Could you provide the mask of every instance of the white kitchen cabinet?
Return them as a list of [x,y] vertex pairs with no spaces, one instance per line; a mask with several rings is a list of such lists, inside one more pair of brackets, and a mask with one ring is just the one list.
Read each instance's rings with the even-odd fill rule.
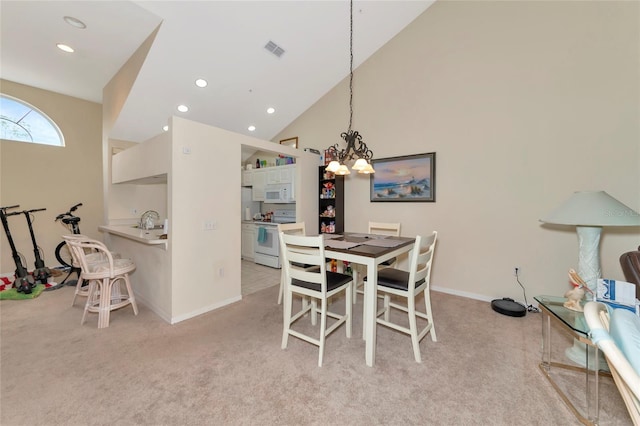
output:
[[295,164],[291,164],[293,165],[278,166],[266,169],[267,171],[267,184],[292,183],[295,177]]
[[252,185],[253,170],[244,170],[242,173],[242,186],[249,187],[253,186]]
[[264,191],[267,178],[267,169],[254,169],[252,176],[252,197],[253,201],[265,201]]
[[241,255],[242,259],[247,260],[254,261],[254,248],[255,234],[255,225],[243,223],[242,225],[241,238]]

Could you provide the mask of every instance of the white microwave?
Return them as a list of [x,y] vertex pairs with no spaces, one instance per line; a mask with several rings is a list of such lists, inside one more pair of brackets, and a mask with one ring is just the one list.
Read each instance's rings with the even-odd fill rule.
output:
[[265,192],[264,203],[294,203],[295,201],[292,184],[288,183],[281,184],[269,184],[265,186]]

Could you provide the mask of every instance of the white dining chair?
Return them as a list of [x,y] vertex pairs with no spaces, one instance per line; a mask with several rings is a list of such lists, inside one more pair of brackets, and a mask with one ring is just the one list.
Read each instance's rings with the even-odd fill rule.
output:
[[[437,233],[435,230],[430,236],[425,238],[417,235],[414,247],[409,254],[410,260],[410,267],[409,271],[392,268],[386,268],[379,271],[377,284],[378,294],[384,295],[384,307],[376,313],[376,323],[385,326],[409,335],[411,338],[415,360],[420,364],[421,358],[419,343],[429,332],[433,342],[437,341],[430,300],[430,278],[437,237]],[[406,313],[408,317],[408,327],[392,322],[390,318],[391,307]],[[416,298],[420,293],[424,293],[425,311],[422,312],[416,309]],[[392,295],[406,300],[406,304],[402,305],[390,301]],[[417,319],[426,320],[426,324],[419,332]]]
[[[369,221],[368,226],[368,233],[371,234],[399,237],[401,232],[401,223],[395,223],[375,222]],[[357,294],[364,294],[364,290],[360,289],[363,283],[355,282],[353,288],[354,292],[353,297],[353,303],[357,303]],[[388,267],[397,267],[397,258],[393,258],[379,264],[378,270]],[[359,276],[364,276],[366,271],[361,265],[355,265],[355,268],[358,268]]]
[[[306,235],[305,222],[295,222],[297,223],[279,224],[277,225],[277,229],[279,234],[282,232],[289,234],[296,235]],[[284,266],[281,270],[281,276],[278,300],[277,304],[281,304],[282,302],[284,291],[284,287],[285,273]],[[296,267],[300,267],[305,268],[305,265],[295,265]]]
[[[280,237],[281,250],[283,258],[283,267],[285,271],[284,306],[282,345],[282,349],[286,349],[288,345],[288,339],[290,335],[315,345],[319,347],[318,366],[322,366],[324,354],[326,337],[339,327],[344,324],[347,338],[351,338],[352,314],[352,279],[350,275],[327,271],[323,235],[313,236],[292,235],[281,232]],[[313,317],[320,315],[319,339],[304,333],[298,328],[294,330],[297,320],[311,312],[313,325]],[[341,293],[345,292],[345,314],[340,314],[329,311],[328,307],[329,299]],[[299,312],[292,313],[292,297],[295,294],[320,302],[320,308],[315,313],[314,304],[303,304]],[[306,270],[295,266],[296,264],[312,265],[316,268]],[[330,326],[326,325],[328,317],[335,320]]]

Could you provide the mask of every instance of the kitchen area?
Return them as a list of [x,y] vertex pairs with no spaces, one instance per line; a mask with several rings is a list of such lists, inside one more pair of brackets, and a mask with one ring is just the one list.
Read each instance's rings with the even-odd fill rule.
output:
[[[269,244],[268,229],[282,215],[286,221],[304,220],[317,228],[317,195],[305,189],[316,186],[318,157],[305,151],[239,134],[177,117],[171,117],[169,131],[106,157],[107,162],[105,220],[101,229],[106,244],[113,250],[133,259],[137,267],[131,278],[136,299],[169,323],[174,324],[241,300],[243,296],[242,285],[243,265],[250,265],[275,274],[274,284],[278,282],[280,269],[255,263],[255,248],[259,238]],[[167,231],[151,230],[149,239],[142,239],[129,233],[142,231],[133,227],[147,209],[158,212],[157,225],[167,223]],[[252,191],[244,209],[239,187]],[[279,259],[266,258],[265,263],[278,266]],[[245,243],[244,252],[251,260],[242,260],[243,236]],[[244,220],[249,206],[249,221]],[[242,235],[245,224],[249,234]],[[258,169],[256,161],[259,157],[261,163]],[[162,240],[156,233],[165,236]]]
[[281,155],[269,158],[266,153],[255,153],[242,167],[241,206],[242,221],[241,228],[241,256],[244,269],[245,261],[277,269],[281,268],[277,227],[279,223],[296,223],[296,202],[295,198],[296,178],[296,166],[294,158]]

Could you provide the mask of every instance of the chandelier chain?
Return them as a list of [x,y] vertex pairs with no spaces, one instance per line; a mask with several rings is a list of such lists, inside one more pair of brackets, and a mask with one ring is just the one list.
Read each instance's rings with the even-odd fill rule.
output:
[[349,100],[350,112],[348,130],[349,133],[352,129],[353,109],[353,0],[351,0],[350,3],[350,79],[349,86],[350,98]]

